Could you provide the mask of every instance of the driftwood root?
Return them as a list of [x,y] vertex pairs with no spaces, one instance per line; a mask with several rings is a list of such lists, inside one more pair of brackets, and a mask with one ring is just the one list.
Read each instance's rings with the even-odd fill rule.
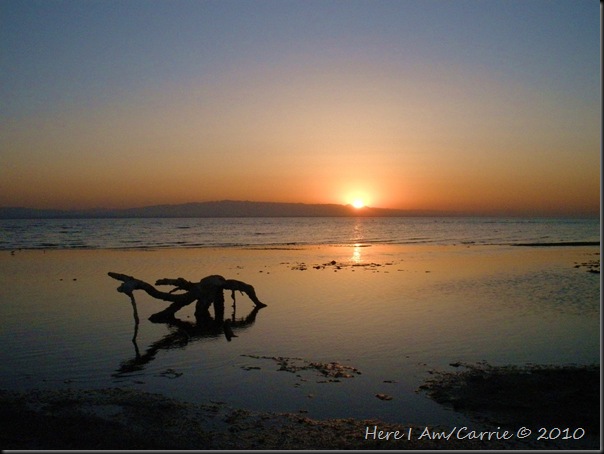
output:
[[[208,309],[214,304],[215,320],[223,324],[224,312],[224,290],[230,290],[234,302],[236,290],[247,295],[257,308],[267,307],[257,296],[253,286],[244,282],[232,279],[227,279],[219,275],[212,275],[205,277],[198,282],[192,282],[180,277],[176,278],[163,278],[156,281],[154,286],[144,281],[128,275],[114,272],[108,272],[109,276],[123,283],[117,288],[118,292],[125,293],[134,301],[133,291],[142,290],[154,298],[172,303],[169,307],[151,316],[149,320],[153,322],[169,322],[175,319],[175,312],[197,300],[195,314],[197,319],[209,317]],[[173,288],[167,292],[158,290],[155,286],[172,286]]]

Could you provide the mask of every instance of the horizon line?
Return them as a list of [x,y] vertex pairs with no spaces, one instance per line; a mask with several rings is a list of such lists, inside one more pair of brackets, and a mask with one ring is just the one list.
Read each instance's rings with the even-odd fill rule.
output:
[[[64,216],[82,218],[117,217],[126,218],[130,217],[141,218],[163,217],[167,218],[206,217],[350,217],[359,216],[364,217],[394,217],[417,216],[436,217],[484,217],[543,218],[601,218],[601,212],[583,211],[577,211],[564,213],[543,211],[539,212],[532,212],[520,210],[507,210],[489,212],[474,210],[466,210],[460,211],[436,209],[401,208],[388,208],[369,206],[355,207],[351,204],[261,201],[228,199],[200,201],[177,203],[166,203],[118,208],[97,207],[89,208],[35,208],[24,206],[0,206],[0,218],[11,219],[10,212],[21,211],[22,217],[36,218],[35,214],[45,217],[60,218]],[[128,217],[128,211],[183,207],[196,205],[229,204],[243,204],[297,206],[347,209],[347,213],[329,214],[278,214],[222,213],[218,216],[194,214],[189,216],[175,213],[166,213],[162,215],[146,215],[142,213]]]

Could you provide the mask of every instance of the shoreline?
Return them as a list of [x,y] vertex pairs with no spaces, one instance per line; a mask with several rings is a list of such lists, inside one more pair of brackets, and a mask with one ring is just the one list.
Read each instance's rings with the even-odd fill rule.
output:
[[557,247],[555,246],[564,247],[589,246],[600,246],[600,241],[578,241],[576,242],[542,242],[520,243],[511,243],[510,245],[516,246],[537,247]]
[[376,251],[380,254],[384,254],[412,252],[442,252],[467,251],[482,252],[490,250],[513,253],[548,251],[559,247],[565,254],[580,250],[600,250],[600,241],[578,241],[576,242],[552,242],[504,243],[490,243],[460,242],[448,244],[421,242],[397,243],[369,242],[347,243],[296,243],[213,245],[203,246],[199,245],[183,246],[101,247],[74,247],[44,248],[40,247],[24,248],[10,248],[0,249],[0,258],[8,256],[15,256],[19,254],[36,253],[48,254],[53,253],[117,253],[187,253],[222,252],[231,254],[245,252],[268,252],[291,251],[295,253],[312,253],[350,249],[360,249],[366,252]]
[[0,253],[5,252],[11,253],[31,251],[113,251],[117,252],[156,251],[199,250],[212,250],[216,249],[231,250],[300,250],[337,247],[359,247],[363,248],[376,247],[390,247],[401,248],[412,247],[440,248],[475,247],[479,248],[502,247],[600,247],[600,241],[576,241],[511,243],[478,243],[471,241],[461,241],[454,243],[422,242],[404,242],[400,243],[366,242],[360,242],[342,243],[338,242],[332,243],[300,243],[296,242],[286,243],[276,243],[207,245],[207,246],[197,244],[174,246],[131,246],[109,247],[83,247],[79,246],[69,247],[36,247],[0,248]]
[[[112,388],[81,390],[34,390],[15,392],[0,390],[0,415],[4,421],[0,439],[4,449],[27,450],[117,449],[124,450],[146,449],[189,450],[283,450],[349,449],[358,450],[466,450],[541,449],[596,450],[600,447],[599,413],[593,393],[599,393],[599,366],[580,366],[569,368],[534,366],[520,371],[516,368],[463,365],[468,370],[458,373],[442,373],[424,386],[440,402],[455,402],[458,409],[469,408],[473,416],[473,425],[448,427],[384,422],[376,419],[339,418],[322,420],[309,418],[302,413],[257,412],[233,407],[218,401],[194,404],[157,394],[132,389]],[[580,426],[569,426],[567,420],[554,411],[559,402],[548,402],[546,408],[537,403],[536,411],[549,410],[547,430],[524,420],[524,410],[518,411],[513,402],[509,404],[510,393],[519,393],[517,371],[525,378],[538,375],[539,386],[546,388],[570,372],[572,377],[563,378],[567,386],[574,379],[573,399],[564,402],[574,416],[585,414],[585,429]],[[477,380],[476,375],[486,372],[496,378],[496,386],[507,388],[495,401],[476,406],[475,393],[485,391],[483,380]],[[577,383],[575,373],[588,378],[587,384]],[[593,408],[585,408],[585,402],[591,402]],[[556,426],[568,428],[556,431]]]

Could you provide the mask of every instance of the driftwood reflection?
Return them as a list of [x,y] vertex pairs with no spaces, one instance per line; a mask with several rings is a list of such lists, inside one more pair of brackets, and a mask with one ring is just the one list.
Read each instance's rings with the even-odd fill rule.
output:
[[140,354],[138,347],[137,341],[138,329],[140,322],[137,309],[136,302],[133,296],[134,295],[130,295],[132,307],[133,307],[134,328],[134,332],[132,340],[133,345],[134,344],[136,355],[139,356]]
[[[170,332],[158,340],[149,345],[141,354],[137,341],[139,318],[135,315],[134,335],[132,339],[135,349],[135,358],[122,362],[112,377],[119,377],[139,371],[144,370],[145,366],[152,361],[160,350],[182,349],[193,343],[205,340],[214,339],[223,335],[230,341],[232,337],[238,337],[234,330],[238,333],[250,328],[254,324],[257,314],[261,308],[257,306],[245,317],[237,318],[235,305],[234,303],[231,317],[221,322],[217,320],[208,313],[206,317],[196,314],[196,322],[185,321],[175,318],[165,323],[169,328]],[[135,309],[136,304],[132,298]]]

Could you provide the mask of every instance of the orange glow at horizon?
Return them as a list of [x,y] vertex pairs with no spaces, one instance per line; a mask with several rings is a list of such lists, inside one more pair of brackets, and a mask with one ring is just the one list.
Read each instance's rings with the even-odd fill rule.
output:
[[[229,94],[215,86],[194,89],[195,84],[155,94],[144,91],[90,111],[63,111],[4,128],[0,145],[5,144],[3,184],[0,205],[71,209],[103,207],[118,208],[224,200],[321,204],[337,203],[379,208],[453,211],[491,214],[502,212],[598,213],[600,175],[597,118],[587,106],[576,105],[575,135],[564,135],[565,128],[553,129],[545,113],[555,108],[557,103],[531,103],[532,94],[514,85],[496,86],[491,78],[476,73],[472,85],[490,93],[493,103],[485,104],[456,78],[446,84],[460,89],[460,99],[471,113],[461,118],[452,107],[442,104],[444,84],[412,74],[403,82],[383,80],[370,91],[355,88],[354,76],[325,73],[321,77],[311,72],[312,85],[291,82],[267,88],[261,80],[249,78],[253,90],[242,90],[245,81],[237,80]],[[435,118],[415,115],[432,105],[440,128],[434,129]],[[515,127],[533,130],[526,138],[516,139]],[[427,93],[421,100],[413,96],[412,82]],[[204,103],[194,102],[182,93],[203,95]],[[489,121],[494,114],[507,116],[509,122]],[[292,84],[308,95],[302,98],[294,97]],[[235,106],[226,101],[235,95],[241,102]],[[478,131],[473,124],[479,117],[483,123]],[[287,110],[296,101],[296,109]],[[522,123],[517,112],[523,112]]]
[[104,8],[84,13],[79,2],[54,2],[46,8],[31,7],[28,2],[4,2],[2,12],[6,23],[0,43],[0,86],[4,87],[0,127],[0,206],[57,209],[122,208],[228,200],[263,202],[342,205],[362,216],[377,208],[482,215],[600,215],[601,108],[599,95],[600,25],[595,2],[552,2],[546,16],[529,2],[515,2],[503,11],[477,1],[463,9],[450,2],[400,2],[317,2],[243,2],[231,3],[182,2],[168,7],[162,2],[139,2],[122,10]]

